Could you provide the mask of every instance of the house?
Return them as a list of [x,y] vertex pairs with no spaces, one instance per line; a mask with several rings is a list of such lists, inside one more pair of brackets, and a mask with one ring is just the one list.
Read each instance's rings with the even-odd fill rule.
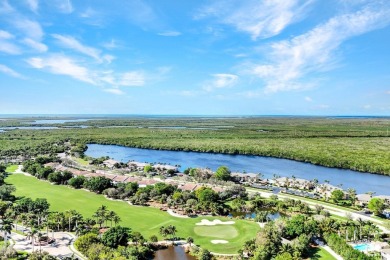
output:
[[260,179],[259,174],[251,173],[245,173],[233,172],[235,173],[231,173],[231,177],[233,181],[240,183],[256,183],[260,181]]
[[144,171],[145,166],[151,165],[148,163],[144,163],[132,161],[128,163],[128,164],[130,171]]
[[342,190],[340,188],[327,183],[325,183],[323,184],[318,185],[314,188],[314,192],[319,194],[321,196],[327,199],[331,197],[332,192],[335,190]]
[[103,161],[103,166],[104,164],[107,168],[112,169],[116,168],[115,166],[119,164],[121,162],[112,159],[108,159],[108,160]]
[[198,186],[197,184],[193,183],[184,183],[186,184],[182,184],[178,186],[178,188],[184,191],[188,191],[192,192],[195,191]]
[[114,183],[118,183],[125,182],[129,177],[130,176],[120,175],[116,175],[116,176],[113,180]]
[[177,173],[178,171],[178,167],[170,165],[164,164],[154,164],[153,167],[154,170],[158,172],[162,172],[167,173],[165,172],[172,171],[173,173]]
[[356,205],[360,206],[365,207],[367,206],[372,197],[370,194],[357,194],[356,197]]
[[310,190],[314,188],[314,183],[313,183],[310,181],[304,179],[294,178],[282,177],[275,180],[275,185],[280,187],[293,188],[297,189]]

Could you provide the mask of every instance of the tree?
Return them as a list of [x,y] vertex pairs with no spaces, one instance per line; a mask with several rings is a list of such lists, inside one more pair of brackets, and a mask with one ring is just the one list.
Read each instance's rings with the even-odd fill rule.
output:
[[76,189],[78,189],[82,188],[85,182],[86,182],[86,178],[83,176],[81,175],[70,179],[68,182],[69,185]]
[[13,199],[13,195],[10,194],[16,191],[16,190],[15,186],[11,185],[1,185],[0,188],[0,199],[4,201],[11,200]]
[[273,259],[276,260],[292,260],[294,259],[289,252],[285,252],[283,253],[278,255]]
[[334,190],[331,194],[331,199],[336,203],[337,203],[344,198],[344,192],[341,190],[338,189]]
[[206,187],[201,187],[201,188],[195,191],[196,196],[200,202],[213,202],[217,201],[219,197],[217,193],[210,188]]
[[379,215],[382,214],[383,210],[385,209],[385,205],[384,200],[383,200],[379,198],[373,198],[369,201],[368,206],[368,207],[375,215]]
[[91,191],[95,192],[96,193],[102,193],[105,189],[113,187],[112,181],[109,179],[104,177],[98,176],[100,177],[93,177],[84,183],[84,186]]
[[199,260],[209,260],[213,259],[213,257],[211,253],[206,249],[202,249],[199,254],[198,257]]
[[154,168],[150,165],[146,165],[145,167],[144,165],[144,172],[147,173],[151,172],[153,169]]
[[92,233],[88,233],[84,235],[79,237],[75,242],[75,246],[81,253],[86,254],[86,253],[91,246],[91,245],[99,242],[99,240],[97,234]]
[[104,245],[112,248],[116,248],[119,246],[127,246],[128,242],[130,239],[132,234],[131,233],[131,229],[126,227],[117,226],[117,227],[110,228],[110,229],[103,234],[102,241]]
[[216,171],[214,175],[214,177],[218,180],[226,181],[230,180],[231,176],[231,172],[227,166],[220,166]]
[[194,239],[192,237],[188,237],[186,241],[190,246],[191,248],[192,244],[193,242],[194,244]]

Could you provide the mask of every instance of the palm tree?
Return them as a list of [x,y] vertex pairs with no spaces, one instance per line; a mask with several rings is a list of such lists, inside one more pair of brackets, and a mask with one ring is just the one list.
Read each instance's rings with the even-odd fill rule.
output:
[[32,248],[32,252],[34,252],[34,240],[35,236],[38,232],[37,229],[34,228],[30,229],[30,230],[27,235],[27,239],[31,238]]
[[2,221],[2,225],[0,226],[0,230],[4,232],[4,238],[5,244],[4,242],[4,247],[7,248],[7,244],[8,234],[10,234],[12,230],[12,221],[9,219],[3,219]]
[[107,220],[110,220],[111,222],[111,226],[112,228],[113,221],[116,215],[117,217],[117,214],[113,211],[109,211],[107,215]]
[[117,215],[116,214],[113,218],[113,220],[116,227],[117,225],[121,220],[121,218]]
[[188,237],[186,241],[187,241],[187,242],[190,246],[191,248],[193,241],[194,243],[194,239],[192,237]]
[[41,253],[41,240],[43,236],[44,235],[40,232],[38,232],[37,235],[39,246],[39,250]]

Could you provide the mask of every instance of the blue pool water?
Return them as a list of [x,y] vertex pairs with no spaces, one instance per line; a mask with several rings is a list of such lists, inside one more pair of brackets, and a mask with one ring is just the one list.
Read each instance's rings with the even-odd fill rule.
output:
[[368,244],[358,244],[352,247],[355,249],[361,251],[365,251],[370,249],[370,245]]

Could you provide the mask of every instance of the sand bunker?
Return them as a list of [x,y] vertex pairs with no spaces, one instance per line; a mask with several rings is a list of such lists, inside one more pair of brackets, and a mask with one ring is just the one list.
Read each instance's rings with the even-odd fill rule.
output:
[[214,244],[225,244],[230,243],[228,241],[224,240],[211,240],[211,243]]
[[206,219],[202,219],[201,222],[197,223],[196,224],[196,225],[203,226],[208,226],[221,225],[219,224],[226,225],[231,225],[235,223],[234,221],[226,221],[224,222],[220,220],[216,219],[212,221],[210,221]]

